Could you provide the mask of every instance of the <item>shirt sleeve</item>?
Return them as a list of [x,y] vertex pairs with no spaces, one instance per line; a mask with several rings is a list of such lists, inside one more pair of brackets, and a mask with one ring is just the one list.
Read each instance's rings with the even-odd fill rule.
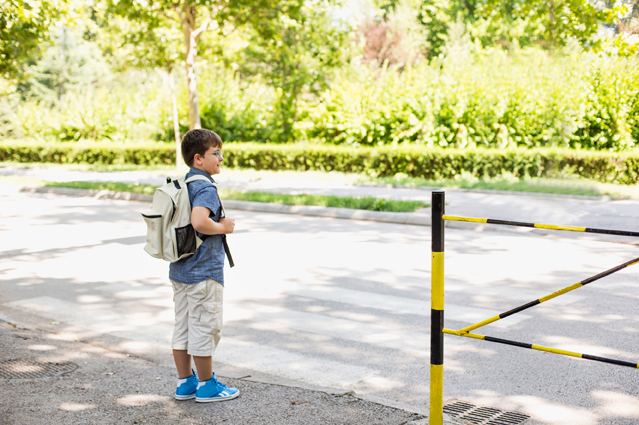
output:
[[201,187],[197,188],[193,198],[192,207],[203,207],[207,208],[211,211],[210,216],[214,221],[218,222],[221,214],[221,206],[216,187],[205,183]]

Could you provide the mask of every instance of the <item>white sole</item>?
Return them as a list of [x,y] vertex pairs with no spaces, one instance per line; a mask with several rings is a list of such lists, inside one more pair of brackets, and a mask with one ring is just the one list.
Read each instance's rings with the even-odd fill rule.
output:
[[197,398],[196,396],[196,402],[206,403],[207,402],[217,402],[229,400],[236,398],[240,395],[240,394],[239,390],[238,393],[228,396],[222,397],[202,398]]
[[177,400],[189,400],[197,397],[193,394],[194,395],[180,396],[176,395],[174,398]]

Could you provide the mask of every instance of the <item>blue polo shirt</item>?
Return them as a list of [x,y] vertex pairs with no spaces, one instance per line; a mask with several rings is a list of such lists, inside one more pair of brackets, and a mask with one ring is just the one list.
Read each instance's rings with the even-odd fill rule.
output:
[[[224,285],[224,278],[223,271],[225,255],[222,239],[222,235],[202,235],[198,231],[197,235],[204,241],[195,254],[170,264],[169,275],[170,280],[185,284],[195,284],[205,280],[212,279]],[[222,210],[216,187],[204,181],[196,180],[187,185],[192,208],[197,206],[208,208],[211,212],[210,217],[217,223],[223,216]],[[185,180],[196,174],[205,176],[214,182],[210,175],[204,171],[196,168],[191,168],[186,175]]]

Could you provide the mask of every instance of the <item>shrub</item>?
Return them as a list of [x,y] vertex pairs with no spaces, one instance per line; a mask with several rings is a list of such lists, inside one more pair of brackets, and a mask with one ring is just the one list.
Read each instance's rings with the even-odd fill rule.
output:
[[[471,149],[429,149],[422,146],[406,145],[398,147],[360,148],[305,144],[285,145],[269,145],[258,143],[225,143],[225,166],[261,170],[331,171],[363,173],[373,176],[394,176],[398,174],[429,179],[453,178],[466,172],[476,177],[494,177],[508,172],[517,177],[550,177],[560,174],[571,174],[607,183],[634,184],[639,183],[639,152],[631,151],[620,153],[555,148]],[[24,142],[0,143],[0,161],[107,164],[172,165],[175,161],[175,153],[173,145],[161,143],[130,144],[103,143],[97,144],[38,144]]]

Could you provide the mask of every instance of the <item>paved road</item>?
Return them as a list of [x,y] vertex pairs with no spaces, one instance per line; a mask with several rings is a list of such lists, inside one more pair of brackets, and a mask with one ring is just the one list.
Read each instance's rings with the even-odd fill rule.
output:
[[[526,222],[624,230],[639,230],[639,199],[611,199],[607,197],[569,196],[546,194],[524,194],[516,192],[488,191],[474,191],[455,189],[446,189],[446,213],[452,215],[522,221]],[[263,177],[224,172],[216,178],[222,188],[296,194],[303,193],[321,195],[352,196],[371,196],[392,199],[409,199],[430,202],[431,192],[429,188],[420,188],[355,185],[336,181],[309,180],[280,177],[275,174]],[[0,175],[30,177],[53,181],[114,181],[162,185],[167,173],[138,171],[118,172],[71,171],[59,168],[36,167],[28,168],[19,168],[12,166],[2,166],[0,170]],[[563,233],[561,237],[602,240],[634,244],[638,243],[636,238],[574,233]],[[556,232],[539,229],[527,229],[489,225],[465,224],[475,230],[532,232],[554,236]]]
[[[237,211],[228,211],[237,221],[236,233],[229,237],[237,267],[227,271],[224,336],[215,358],[217,371],[269,377],[342,389],[423,407],[428,403],[430,287],[430,227]],[[138,214],[149,205],[132,202],[19,193],[16,185],[0,185],[0,279],[0,315],[59,324],[60,333],[122,352],[134,353],[170,365],[169,343],[172,319],[171,289],[167,284],[167,265],[143,253],[145,228]],[[636,424],[639,420],[639,374],[636,370],[460,338],[446,337],[445,398],[532,415],[531,424]],[[449,229],[446,236],[446,326],[457,329],[548,294],[639,255],[634,245],[513,233],[483,232]],[[639,313],[636,306],[639,295],[639,274],[631,267],[582,289],[484,328],[488,335],[630,361],[639,362]]]

